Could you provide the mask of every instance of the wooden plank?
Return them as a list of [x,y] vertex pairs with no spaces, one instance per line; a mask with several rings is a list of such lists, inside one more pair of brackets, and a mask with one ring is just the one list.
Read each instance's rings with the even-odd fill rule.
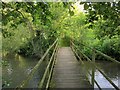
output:
[[57,59],[54,69],[53,76],[51,82],[51,88],[92,88],[92,87],[89,82],[85,76],[85,72],[84,74],[82,67],[79,63],[74,55],[74,54],[71,49],[70,47],[64,47],[60,48],[57,55]]

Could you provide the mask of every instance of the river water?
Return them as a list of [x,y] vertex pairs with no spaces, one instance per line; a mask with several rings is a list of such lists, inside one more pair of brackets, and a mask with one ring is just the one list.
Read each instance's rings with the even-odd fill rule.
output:
[[[2,66],[2,83],[5,89],[6,88],[16,88],[14,87],[19,86],[22,81],[26,79],[28,75],[31,71],[33,67],[37,64],[38,60],[34,58],[26,58],[19,55],[14,56],[16,55],[11,55],[7,57],[2,58],[4,59],[3,60],[6,64]],[[102,69],[104,73],[106,73],[109,78],[120,88],[120,66],[117,64],[111,62],[105,61],[99,61],[95,63]],[[44,71],[47,64],[47,63],[45,60],[40,67],[39,71],[36,71],[34,78],[32,79],[28,86],[29,88],[33,88],[37,87],[38,83],[42,76]],[[98,70],[95,70],[95,80],[97,81],[101,88],[113,88],[112,84],[111,86],[110,84],[103,76]],[[85,62],[85,67],[87,67],[87,69],[89,69],[90,72],[92,70],[91,66],[92,67],[90,63],[89,62]],[[97,88],[96,84],[94,87]]]
[[[96,65],[111,79],[114,84],[120,88],[120,65],[117,64],[112,62],[106,61],[96,61]],[[94,77],[97,82],[101,88],[110,88],[108,89],[113,88],[114,88],[109,82],[98,70],[94,68],[94,70],[95,74],[94,72],[95,77]],[[86,61],[87,62],[83,62],[85,63],[85,67],[87,67],[87,68],[91,73],[92,75],[92,69],[93,67],[91,63]],[[91,77],[92,76],[88,75],[89,79],[89,81],[91,81]],[[94,83],[95,84],[94,87],[94,88],[98,88],[96,84]]]
[[[6,64],[2,66],[2,84],[4,87],[5,88],[15,88],[15,87],[20,85],[23,80],[27,80],[25,79],[27,78],[29,73],[30,73],[33,68],[37,63],[39,60],[38,60],[34,58],[26,58],[19,55],[11,55],[3,58],[2,59],[5,63]],[[26,89],[28,87],[32,88],[33,87],[37,87],[38,84],[40,79],[41,79],[42,76],[44,71],[47,64],[46,61],[44,61],[39,68],[42,68],[37,71],[36,72],[33,79],[31,79],[30,84],[29,82],[27,87],[26,85]]]

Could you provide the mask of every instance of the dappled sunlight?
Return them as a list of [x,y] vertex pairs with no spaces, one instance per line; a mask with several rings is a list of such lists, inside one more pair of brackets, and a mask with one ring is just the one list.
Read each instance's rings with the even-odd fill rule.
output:
[[79,1],[74,4],[72,5],[75,7],[75,11],[74,9],[76,15],[80,14],[82,11],[84,14],[84,5],[80,5],[80,1]]

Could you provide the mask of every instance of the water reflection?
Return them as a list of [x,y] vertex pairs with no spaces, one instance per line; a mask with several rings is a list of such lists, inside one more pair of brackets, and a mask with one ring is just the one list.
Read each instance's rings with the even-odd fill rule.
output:
[[105,77],[97,70],[96,69],[95,76],[95,80],[97,81],[101,88],[115,88],[108,82],[110,81],[107,81]]
[[45,62],[44,60],[41,65],[40,64],[39,68],[35,73],[33,77],[28,84],[27,88],[34,88],[32,87],[37,88],[39,83],[42,78],[46,68],[47,64],[46,60]]
[[5,61],[9,64],[5,66],[3,64],[2,69],[2,82],[4,85],[4,87],[9,88],[13,88],[20,84],[28,75],[31,71],[34,66],[35,66],[38,61],[39,60],[35,60],[34,58],[29,59],[31,58],[25,58],[18,55],[17,56],[12,55],[5,57],[3,57],[3,61]]
[[[120,71],[120,66],[117,64],[111,62],[105,61],[98,61],[96,62],[97,66],[99,66],[104,73],[112,80],[115,84],[116,85],[120,88],[120,81],[119,83],[120,79],[120,73],[119,69]],[[95,80],[97,81],[101,88],[113,88],[113,87],[99,71],[95,69]],[[85,67],[92,75],[92,71],[94,67],[93,67],[92,63],[88,62],[85,62],[84,68]],[[90,80],[92,80],[90,75],[88,75],[89,79],[89,80],[92,84],[92,81]],[[93,86],[96,88],[97,88],[97,85]]]

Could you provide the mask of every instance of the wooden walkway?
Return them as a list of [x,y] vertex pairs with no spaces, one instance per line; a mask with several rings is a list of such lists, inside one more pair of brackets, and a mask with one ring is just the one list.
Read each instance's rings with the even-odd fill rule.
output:
[[83,73],[82,68],[80,64],[77,60],[72,51],[70,47],[63,47],[58,50],[58,51],[56,63],[54,68],[53,75],[50,86],[52,88],[90,88],[92,87],[89,82],[86,78],[84,72]]

